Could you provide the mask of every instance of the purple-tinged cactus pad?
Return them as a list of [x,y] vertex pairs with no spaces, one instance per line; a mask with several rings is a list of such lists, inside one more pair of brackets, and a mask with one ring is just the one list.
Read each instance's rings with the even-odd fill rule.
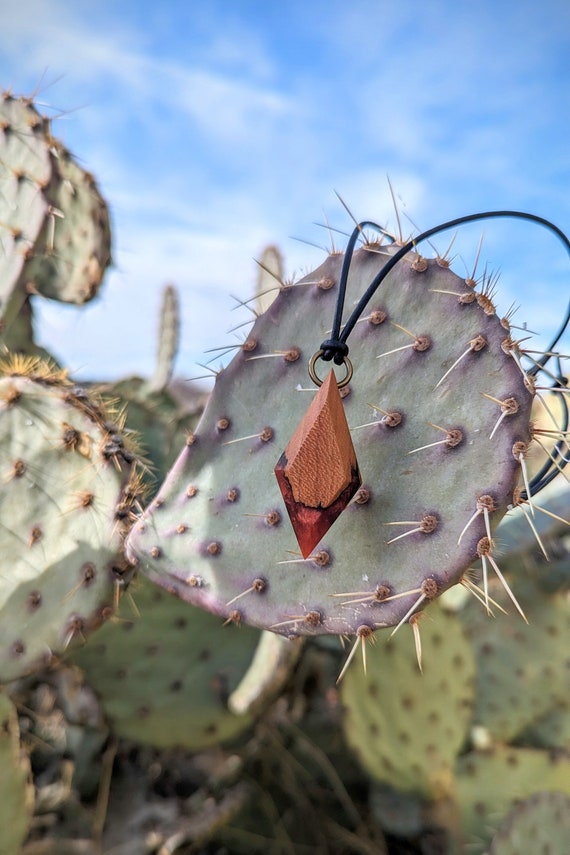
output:
[[[443,264],[410,254],[390,272],[348,340],[355,375],[342,397],[364,485],[307,560],[301,557],[273,471],[316,391],[307,374],[307,363],[330,333],[343,257],[333,254],[317,270],[294,285],[282,288],[276,300],[256,321],[242,347],[228,367],[220,372],[200,423],[128,541],[128,554],[152,580],[189,601],[222,616],[286,634],[356,633],[396,624],[459,580],[489,543],[485,540],[509,506],[520,474],[520,460],[512,448],[526,449],[531,437],[529,421],[532,398],[506,323],[497,317],[488,294],[478,293]],[[393,250],[375,243],[354,253],[347,288],[347,314]],[[324,379],[328,365],[317,361],[317,371]]]

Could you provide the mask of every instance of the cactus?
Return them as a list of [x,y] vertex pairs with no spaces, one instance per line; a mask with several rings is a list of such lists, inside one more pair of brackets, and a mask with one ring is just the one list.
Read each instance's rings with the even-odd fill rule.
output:
[[386,642],[380,641],[369,648],[366,657],[366,670],[357,668],[349,670],[341,686],[341,700],[344,708],[343,727],[348,742],[373,780],[388,783],[391,787],[419,795],[430,801],[449,796],[453,787],[453,770],[457,756],[466,739],[470,721],[474,687],[475,664],[471,648],[457,618],[434,607],[422,623],[422,647],[427,664],[423,674],[419,672],[413,648],[407,635],[399,634]]
[[[528,618],[528,625],[520,623],[515,628],[506,620],[490,620],[477,603],[469,603],[459,614],[471,643],[477,662],[477,684],[476,699],[473,711],[473,727],[485,731],[485,740],[493,743],[511,742],[549,713],[566,706],[568,699],[567,664],[564,652],[570,650],[570,618],[565,593],[549,594],[539,583],[522,577],[520,573],[515,577],[511,576],[512,589]],[[508,605],[501,591],[492,587],[492,598],[504,607]]]
[[562,853],[567,849],[570,838],[570,797],[560,792],[547,791],[538,793],[517,804],[508,814],[493,838],[488,855],[518,855],[522,852],[538,853],[543,852]]
[[20,745],[18,719],[16,709],[6,694],[0,691],[0,852],[10,855],[16,855],[27,833],[32,818],[34,795],[29,758]]
[[562,793],[570,797],[570,759],[566,756],[555,756],[545,751],[524,748],[498,747],[489,753],[475,752],[465,755],[458,763],[456,781],[457,800],[461,808],[466,847],[475,855],[487,851],[487,845],[500,826],[504,816],[518,801],[531,797],[537,790]]
[[0,365],[0,439],[3,486],[0,492],[0,548],[10,568],[0,579],[0,681],[7,682],[47,663],[112,613],[117,592],[130,574],[122,555],[122,539],[140,495],[139,477],[134,465],[136,451],[121,434],[121,419],[114,423],[104,408],[66,378],[65,373],[32,357],[15,357]]
[[[331,323],[342,261],[337,254],[295,285],[281,285],[279,296],[255,324],[234,360],[220,373],[202,419],[154,500],[128,537],[128,554],[151,579],[189,601],[227,618],[238,612],[242,621],[287,635],[328,633],[368,635],[380,627],[397,625],[462,578],[478,554],[485,557],[485,571],[498,566],[491,555],[493,529],[510,504],[531,435],[529,417],[533,396],[506,321],[496,317],[486,284],[479,293],[439,260],[426,260],[412,252],[394,268],[352,336],[350,353],[356,372],[343,400],[364,481],[363,487],[308,560],[300,557],[273,473],[274,466],[308,405],[306,366]],[[359,298],[395,248],[369,243],[352,256],[348,286],[349,300]],[[186,584],[190,575],[204,580],[200,587]],[[171,535],[181,524],[187,528],[184,538]]]
[[[0,179],[2,184],[3,210],[0,227],[3,251],[0,260],[0,315],[4,332],[10,337],[10,329],[30,294],[40,294],[53,299],[82,304],[95,296],[111,257],[109,213],[92,176],[78,165],[64,146],[52,136],[50,120],[40,115],[28,98],[17,98],[5,91],[0,97]],[[9,340],[10,347],[14,347],[13,335]]]
[[123,616],[101,628],[83,648],[74,651],[73,660],[83,671],[88,682],[100,696],[105,712],[116,735],[160,747],[178,746],[196,750],[233,739],[251,726],[252,716],[234,714],[228,710],[227,701],[247,668],[257,645],[259,633],[249,627],[222,626],[219,620],[204,611],[187,606],[141,577],[130,587],[140,617],[127,619]]
[[179,339],[179,304],[177,291],[173,285],[168,285],[164,288],[162,301],[156,365],[154,374],[147,384],[149,392],[161,392],[166,388],[172,376],[174,364],[178,349]]
[[111,399],[118,398],[127,408],[129,429],[136,430],[151,464],[153,478],[163,478],[176,456],[179,447],[185,437],[195,426],[204,405],[205,394],[193,387],[186,384],[182,387],[170,383],[178,347],[179,329],[180,324],[178,295],[173,285],[164,288],[160,317],[156,366],[152,377],[149,381],[139,377],[132,377],[120,380],[114,383],[98,384],[98,388]]

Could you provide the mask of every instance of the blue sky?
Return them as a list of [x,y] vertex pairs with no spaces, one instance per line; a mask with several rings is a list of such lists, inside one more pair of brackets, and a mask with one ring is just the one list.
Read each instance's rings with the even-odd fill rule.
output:
[[[38,337],[81,378],[104,379],[152,372],[160,290],[167,281],[178,285],[183,307],[183,338],[176,374],[194,377],[206,349],[237,340],[228,330],[242,319],[231,296],[250,297],[256,276],[255,261],[266,242],[277,243],[286,258],[287,275],[306,272],[321,262],[324,252],[293,238],[328,246],[328,233],[316,224],[327,218],[336,229],[350,230],[351,222],[334,194],[338,190],[356,217],[395,225],[386,177],[390,177],[404,214],[424,230],[443,220],[481,209],[512,208],[535,212],[570,232],[570,5],[566,0],[457,2],[298,0],[273,4],[254,0],[163,0],[159,3],[142,0],[22,0],[3,4],[0,27],[0,86],[21,95],[35,91],[46,112],[58,116],[53,129],[97,178],[114,216],[115,264],[96,303],[77,310],[43,302],[38,312]],[[499,273],[498,305],[505,312],[513,302],[522,307],[515,319],[542,333],[537,342],[544,344],[561,319],[570,290],[570,264],[563,248],[550,234],[527,224],[490,223],[464,229],[453,248],[471,267],[481,231],[485,232],[483,258]],[[435,245],[442,252],[449,240],[445,235]]]

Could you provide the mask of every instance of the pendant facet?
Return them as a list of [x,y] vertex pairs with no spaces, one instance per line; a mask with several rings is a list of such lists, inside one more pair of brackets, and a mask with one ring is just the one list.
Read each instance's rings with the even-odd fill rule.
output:
[[356,456],[333,369],[319,389],[277,464],[274,471],[303,556],[307,558],[351,500],[361,485],[361,479]]

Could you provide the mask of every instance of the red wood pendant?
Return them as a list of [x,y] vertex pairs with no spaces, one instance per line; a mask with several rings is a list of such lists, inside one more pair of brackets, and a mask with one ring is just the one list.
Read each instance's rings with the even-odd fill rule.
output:
[[351,500],[361,485],[361,477],[334,371],[332,369],[315,396],[302,420],[274,469],[303,557],[307,558]]

